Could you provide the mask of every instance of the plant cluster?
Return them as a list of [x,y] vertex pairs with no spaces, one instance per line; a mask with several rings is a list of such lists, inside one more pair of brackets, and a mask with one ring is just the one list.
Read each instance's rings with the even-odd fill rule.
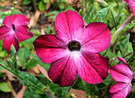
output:
[[[33,4],[36,11],[43,13],[49,11],[45,16],[52,20],[54,23],[51,28],[49,27],[44,30],[46,34],[41,34],[39,30],[36,31],[35,28],[30,28],[29,25],[30,22],[28,18],[16,8],[16,2],[13,3],[14,7],[9,10],[5,12],[0,12],[1,25],[0,28],[0,46],[0,57],[2,58],[0,62],[0,72],[4,68],[16,76],[19,81],[26,87],[24,94],[24,98],[56,98],[54,97],[63,98],[68,98],[73,97],[71,90],[74,89],[87,93],[82,97],[107,98],[107,97],[114,98],[134,98],[135,94],[134,70],[135,66],[134,54],[135,52],[135,32],[134,28],[135,8],[135,2],[132,0],[122,0],[121,2],[116,0],[94,0],[90,1],[84,0],[76,0],[72,2],[68,0],[24,0],[22,4],[23,6],[27,6]],[[0,82],[0,90],[4,92],[9,92],[12,90],[6,82]],[[35,75],[33,75],[28,72],[35,67],[42,72]],[[0,73],[0,77],[5,77],[4,73]],[[24,71],[20,70],[19,68],[23,69]],[[52,9],[56,7],[58,9]],[[77,95],[73,95],[76,97]]]

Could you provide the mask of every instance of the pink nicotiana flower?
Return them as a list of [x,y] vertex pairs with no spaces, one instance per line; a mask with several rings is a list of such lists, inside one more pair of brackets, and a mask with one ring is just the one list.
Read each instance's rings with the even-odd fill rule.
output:
[[127,2],[129,1],[127,0],[123,0]]
[[77,12],[70,10],[66,11],[68,12],[62,12],[58,14],[56,18],[55,25],[56,35],[42,35],[37,38],[34,42],[35,49],[37,54],[41,60],[45,63],[52,63],[52,65],[50,68],[48,73],[53,82],[58,84],[61,86],[69,86],[73,84],[75,79],[76,79],[77,73],[78,73],[82,80],[83,80],[89,83],[94,84],[101,83],[103,80],[108,74],[108,63],[106,59],[102,57],[99,53],[104,50],[109,46],[111,38],[110,32],[108,29],[106,24],[97,22],[92,23],[88,24],[84,29],[84,23],[82,18]]
[[108,95],[112,98],[126,98],[126,97],[130,92],[132,88],[132,86],[131,82],[133,77],[133,73],[131,69],[127,63],[124,58],[118,57],[118,59],[124,63],[116,65],[115,66],[111,66],[110,71],[110,73],[112,77],[115,81],[117,81],[111,88],[109,91],[109,94]]
[[133,12],[134,16],[135,14],[135,2],[132,0],[123,0],[126,1]]
[[12,45],[15,47],[16,51],[18,51],[19,47],[18,41],[21,42],[33,36],[34,35],[30,32],[29,31],[27,25],[29,22],[29,21],[24,15],[18,14],[19,15],[6,16],[3,21],[3,26],[0,27],[0,40],[4,38],[3,43],[4,47],[7,51],[8,52],[10,53],[11,44]]

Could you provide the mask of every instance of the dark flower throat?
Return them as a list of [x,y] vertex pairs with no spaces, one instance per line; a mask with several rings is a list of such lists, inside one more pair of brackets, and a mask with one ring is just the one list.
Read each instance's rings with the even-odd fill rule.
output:
[[81,47],[80,43],[76,41],[72,41],[68,43],[68,49],[71,51],[75,51],[75,50],[79,51]]
[[15,32],[15,26],[16,25],[12,24],[12,28]]

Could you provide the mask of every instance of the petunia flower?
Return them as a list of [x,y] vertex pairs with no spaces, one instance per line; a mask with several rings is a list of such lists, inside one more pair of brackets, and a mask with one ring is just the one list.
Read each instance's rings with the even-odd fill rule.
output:
[[133,77],[133,73],[131,69],[127,63],[124,58],[118,57],[118,59],[124,63],[116,65],[115,66],[111,66],[110,71],[110,73],[112,77],[115,81],[117,81],[111,88],[109,91],[108,97],[109,96],[112,98],[126,98],[126,97],[130,92],[132,88],[132,86],[131,82]]
[[52,63],[48,73],[53,82],[58,84],[61,86],[69,86],[73,84],[75,79],[76,79],[77,73],[78,73],[82,80],[83,80],[89,83],[94,84],[101,83],[103,80],[108,74],[108,63],[106,59],[102,57],[99,53],[104,50],[109,46],[111,38],[110,32],[107,27],[107,25],[103,23],[95,22],[88,24],[84,29],[84,23],[82,18],[77,12],[70,10],[66,11],[68,12],[62,12],[57,15],[55,23],[55,27],[56,35],[42,35],[37,38],[34,42],[35,49],[37,54],[41,60],[45,63]]
[[27,25],[29,22],[29,20],[23,15],[20,14],[16,15],[6,16],[3,21],[3,26],[0,27],[0,39],[1,41],[4,37],[3,43],[4,47],[7,51],[9,54],[10,52],[10,50],[12,44],[15,48],[17,52],[19,48],[18,40],[20,42],[21,42],[32,37],[33,35],[28,29]]
[[123,0],[126,1],[133,12],[134,16],[135,14],[135,2],[132,0]]

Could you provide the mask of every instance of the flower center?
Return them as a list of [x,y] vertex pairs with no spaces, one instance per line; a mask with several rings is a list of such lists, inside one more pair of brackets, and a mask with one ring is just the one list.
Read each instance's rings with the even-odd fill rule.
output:
[[71,51],[78,50],[79,51],[81,47],[80,43],[76,41],[72,41],[68,43],[68,49]]
[[15,32],[15,26],[16,25],[12,24],[12,28]]

